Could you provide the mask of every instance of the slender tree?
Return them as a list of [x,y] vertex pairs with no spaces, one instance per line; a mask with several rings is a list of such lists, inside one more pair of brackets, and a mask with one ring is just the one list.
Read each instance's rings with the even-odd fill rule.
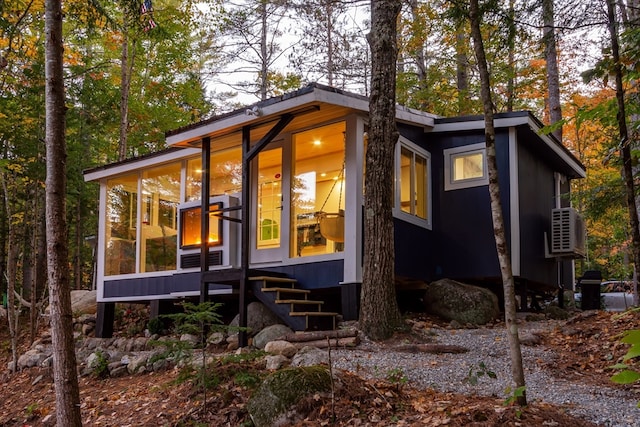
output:
[[[478,0],[470,0],[469,14],[473,44],[481,81],[481,96],[483,105],[485,128],[486,151],[489,180],[489,189],[495,241],[503,284],[505,313],[505,325],[507,329],[511,360],[512,376],[517,388],[521,388],[525,386],[524,370],[516,320],[516,312],[515,289],[508,246],[506,238],[500,195],[500,190],[496,157],[494,118],[490,78],[486,60],[482,35],[480,30],[481,12],[479,7]],[[526,395],[523,388],[523,394],[517,396],[518,403],[526,406]]]
[[400,324],[401,320],[396,298],[394,278],[394,243],[392,209],[394,158],[394,148],[399,136],[396,125],[395,87],[397,50],[396,32],[397,28],[397,19],[401,6],[400,0],[371,1],[372,26],[368,38],[371,49],[372,69],[371,80],[369,138],[366,156],[364,234],[365,238],[363,280],[361,298],[360,326],[365,335],[376,340],[387,339]]
[[624,183],[631,235],[632,240],[631,245],[634,265],[637,272],[640,265],[640,222],[638,216],[638,210],[635,197],[635,186],[633,170],[633,158],[631,150],[632,143],[629,138],[627,123],[625,100],[625,90],[623,84],[623,70],[620,58],[620,46],[616,16],[616,0],[607,0],[607,8],[608,26],[611,42],[611,52],[613,64],[613,70],[615,81],[615,89],[617,105],[617,111],[616,115],[620,150],[620,155],[622,163],[622,175]]
[[65,101],[63,73],[62,12],[61,0],[45,0],[45,117],[46,173],[46,206],[48,278],[50,301],[51,334],[53,349],[53,370],[56,399],[56,419],[59,426],[72,427],[81,426],[79,388],[77,377],[68,271],[68,248],[66,224],[66,152],[65,129]]
[[[543,29],[543,39],[547,80],[548,90],[548,101],[547,103],[549,115],[549,124],[554,125],[562,120],[562,114],[560,94],[560,81],[556,45],[554,10],[553,0],[542,0]],[[562,141],[562,126],[558,126],[552,133],[559,141]]]

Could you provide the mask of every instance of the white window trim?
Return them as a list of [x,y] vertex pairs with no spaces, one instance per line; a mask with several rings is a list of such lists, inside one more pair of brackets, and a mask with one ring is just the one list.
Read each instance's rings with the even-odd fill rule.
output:
[[[431,157],[430,153],[407,139],[401,136],[398,141],[395,148],[395,156],[394,163],[395,167],[394,174],[394,201],[392,213],[394,217],[415,225],[432,230],[432,190],[431,167]],[[400,207],[400,181],[399,177],[401,169],[401,150],[403,147],[426,159],[426,184],[427,218],[424,219],[412,214],[403,211]]]
[[[489,180],[486,153],[486,144],[483,142],[470,145],[452,148],[443,150],[444,158],[444,190],[447,191],[484,186],[489,184]],[[453,176],[453,170],[452,163],[455,156],[462,154],[474,154],[477,153],[483,153],[483,176],[479,178],[474,178],[462,180],[454,181]]]

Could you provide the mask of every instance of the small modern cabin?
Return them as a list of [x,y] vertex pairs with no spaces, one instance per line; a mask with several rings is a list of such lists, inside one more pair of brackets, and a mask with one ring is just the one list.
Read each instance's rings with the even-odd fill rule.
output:
[[[368,126],[368,98],[317,84],[167,133],[165,151],[99,167],[85,172],[85,180],[100,183],[100,214],[97,258],[98,336],[110,336],[114,302],[150,302],[156,315],[164,303],[187,297],[238,295],[242,322],[248,298],[259,298],[296,330],[328,326],[314,320],[332,318],[338,312],[348,319],[357,317],[359,288],[362,278],[364,165]],[[395,150],[394,216],[397,284],[400,289],[445,277],[491,285],[501,283],[493,236],[482,117],[444,118],[398,106],[396,116],[400,137]],[[495,120],[501,195],[513,267],[520,292],[548,292],[573,283],[572,257],[581,256],[581,223],[569,204],[570,180],[585,177],[585,167],[553,137],[539,133],[543,125],[527,111],[497,115]],[[553,219],[559,212],[562,216],[559,232]],[[562,223],[566,211],[571,219]]]

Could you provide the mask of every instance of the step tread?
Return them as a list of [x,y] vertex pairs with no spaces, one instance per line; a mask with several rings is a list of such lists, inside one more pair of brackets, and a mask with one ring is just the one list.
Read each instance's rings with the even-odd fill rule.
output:
[[249,278],[250,281],[261,281],[270,282],[289,283],[296,283],[297,281],[296,279],[279,277],[267,276],[254,276]]
[[274,287],[263,288],[265,287],[261,288],[262,293],[263,292],[284,292],[293,293],[304,294],[308,294],[312,291],[301,289],[292,288]]
[[333,316],[337,316],[338,314],[339,313],[331,312],[290,312],[289,315],[292,316],[327,316],[325,317]]
[[324,301],[314,300],[306,300],[288,299],[284,299],[282,300],[275,300],[276,305],[277,304],[306,304],[310,305],[313,304],[324,304]]

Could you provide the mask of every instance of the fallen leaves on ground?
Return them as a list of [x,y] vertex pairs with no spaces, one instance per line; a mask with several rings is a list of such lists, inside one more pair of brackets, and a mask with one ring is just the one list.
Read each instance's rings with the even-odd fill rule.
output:
[[[333,394],[315,394],[300,401],[295,408],[298,417],[293,426],[395,426],[399,427],[428,426],[594,426],[588,422],[568,415],[564,408],[536,401],[524,408],[506,404],[503,398],[437,392],[433,390],[416,390],[407,385],[381,380],[368,380],[347,372],[339,372]],[[82,418],[85,426],[188,426],[195,425],[228,426],[250,425],[245,406],[254,387],[248,379],[260,379],[267,375],[263,361],[259,359],[250,362],[216,363],[211,372],[219,383],[207,392],[206,402],[195,377],[186,377],[177,369],[156,373],[148,373],[116,378],[101,379],[90,377],[80,377]],[[618,315],[602,312],[584,313],[564,322],[559,322],[558,327],[541,337],[542,344],[555,350],[558,355],[556,362],[544,366],[558,376],[576,377],[602,385],[609,381],[612,371],[607,368],[617,362],[626,352],[628,346],[619,342],[622,333],[629,329],[640,329],[640,316],[637,312]],[[53,425],[42,422],[55,413],[55,398],[50,369],[34,368],[12,375],[0,374],[0,427]],[[407,346],[409,351],[420,348],[423,343],[412,341],[401,335],[388,342],[389,348],[402,344]],[[0,354],[0,362],[4,368],[10,357],[7,350]],[[7,340],[6,333],[0,331],[0,343]]]

